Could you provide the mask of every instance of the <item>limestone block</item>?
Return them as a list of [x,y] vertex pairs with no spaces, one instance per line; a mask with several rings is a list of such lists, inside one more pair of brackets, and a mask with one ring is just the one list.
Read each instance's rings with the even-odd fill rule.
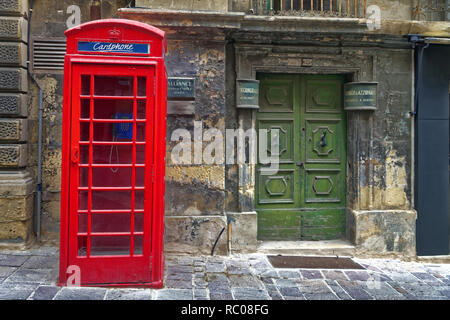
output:
[[184,182],[176,181],[173,180],[168,177],[166,172],[166,192],[165,197],[166,201],[165,212],[167,216],[198,216],[203,215],[208,216],[213,212],[219,216],[219,212],[223,212],[225,197],[225,192],[220,189],[210,187],[203,181],[198,181],[190,177],[186,177]]
[[27,20],[21,17],[0,17],[0,40],[13,40],[27,42],[27,29],[28,25]]
[[24,144],[16,145],[0,145],[0,167],[10,168],[11,167],[25,167],[27,164],[27,146],[28,145]]
[[251,1],[249,0],[232,0],[232,10],[236,12],[248,12],[251,7]]
[[4,223],[18,221],[25,221],[31,218],[33,214],[33,202],[34,196],[30,195],[25,197],[0,198],[0,206],[2,209],[0,212],[0,223]]
[[0,141],[17,142],[23,142],[27,140],[28,134],[28,121],[25,119],[0,119]]
[[0,65],[11,66],[19,66],[26,67],[27,51],[27,47],[24,43],[16,42],[2,42],[0,48]]
[[28,219],[30,220],[22,221],[6,222],[4,223],[0,222],[0,240],[4,241],[5,240],[13,240],[27,243],[32,237],[32,219]]
[[26,69],[20,68],[0,68],[0,90],[7,91],[15,91],[26,92],[28,89],[28,85],[27,78]]
[[383,255],[391,255],[414,256],[416,253],[416,241],[415,234],[417,213],[413,210],[381,210],[365,211],[349,210],[347,213],[347,221],[348,235],[360,254]]
[[21,15],[27,12],[28,10],[28,0],[0,0],[0,14],[11,15]]
[[23,94],[0,93],[0,115],[5,116],[9,116],[26,117],[28,113],[27,108],[27,96]]
[[26,197],[34,192],[34,184],[33,179],[29,173],[25,171],[0,171],[0,198],[21,197]]
[[197,216],[195,217],[166,217],[165,222],[165,251],[172,253],[195,254],[210,254],[214,244],[222,229],[225,228],[216,246],[214,253],[216,255],[227,255],[227,249],[226,217],[222,216]]
[[159,9],[182,10],[204,10],[211,11],[228,12],[228,5],[227,1],[219,0],[184,0],[178,1],[156,0],[136,0],[136,7],[146,7],[154,9]]
[[227,216],[231,222],[231,252],[236,253],[246,253],[255,252],[257,248],[257,212],[240,212],[238,213],[227,213]]

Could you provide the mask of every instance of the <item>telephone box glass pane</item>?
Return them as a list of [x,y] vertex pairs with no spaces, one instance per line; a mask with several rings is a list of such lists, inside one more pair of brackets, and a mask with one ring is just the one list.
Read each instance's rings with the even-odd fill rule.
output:
[[110,213],[112,214],[105,213],[100,214],[92,214],[92,228],[91,232],[99,233],[110,232],[131,232],[130,227],[131,223],[130,214],[126,213]]
[[87,187],[89,182],[89,168],[84,167],[80,167],[79,170],[79,186],[82,187]]
[[131,209],[131,191],[92,191],[92,210],[112,210],[117,209],[115,210]]
[[81,103],[80,118],[83,119],[89,119],[90,117],[90,99],[81,99]]
[[133,77],[115,76],[94,76],[94,95],[99,96],[133,96],[134,81]]
[[142,190],[138,190],[140,191],[135,191],[135,209],[139,210],[140,209],[144,209],[144,191]]
[[114,255],[130,255],[130,236],[99,236],[97,237],[91,237],[91,256]]
[[138,86],[137,95],[140,97],[145,97],[146,95],[146,78],[144,77],[138,77],[137,80]]
[[134,232],[143,232],[144,220],[144,214],[140,213],[136,213],[134,219],[135,219],[134,224]]
[[88,208],[88,191],[79,191],[79,202],[78,206],[79,210],[87,210]]
[[136,126],[137,126],[136,141],[139,142],[145,142],[145,123],[137,123]]
[[[99,142],[108,141],[113,142],[117,141],[122,142],[133,142],[133,126],[134,124],[130,121],[125,120],[124,122],[108,122],[94,123],[94,134],[93,141]],[[145,123],[138,122],[136,125],[136,142],[145,142]],[[83,141],[88,141],[89,135],[89,125],[82,125],[82,129],[84,129],[82,136]]]
[[143,236],[139,235],[138,236],[134,236],[134,253],[135,255],[139,255],[143,254]]
[[146,119],[146,100],[138,100],[137,103],[137,119]]
[[136,148],[136,164],[145,164],[145,145],[137,145]]
[[90,95],[90,90],[91,76],[89,75],[82,75],[81,78],[81,95]]
[[[101,123],[94,123],[94,136],[93,140],[97,142],[109,141],[112,142],[116,141],[123,142],[127,142],[127,141],[131,142],[133,138],[133,122],[109,123]],[[138,129],[143,126],[137,125]],[[138,135],[140,136],[142,141],[142,135]]]
[[80,256],[86,256],[87,252],[87,236],[78,236],[77,239],[77,255]]
[[135,184],[136,182],[136,187],[144,187],[145,185],[145,168],[141,167],[136,167],[136,177]]
[[87,145],[80,145],[79,149],[80,151],[80,164],[88,164],[89,162],[89,146]]
[[[133,147],[130,143],[129,145],[93,145],[93,164],[105,164],[113,166],[117,164],[133,164],[132,157]],[[145,145],[136,145],[136,164],[145,164]],[[80,148],[80,164],[89,164],[89,146],[83,144]]]
[[123,167],[94,167],[92,170],[93,179],[92,180],[92,187],[131,187],[132,181],[132,167],[121,168]]
[[100,99],[94,99],[94,119],[133,119],[133,100],[131,99],[122,100]]
[[80,141],[82,141],[86,142],[90,140],[90,123],[88,122],[81,122],[80,125]]
[[88,218],[87,214],[78,214],[78,232],[81,233],[87,233],[87,222]]

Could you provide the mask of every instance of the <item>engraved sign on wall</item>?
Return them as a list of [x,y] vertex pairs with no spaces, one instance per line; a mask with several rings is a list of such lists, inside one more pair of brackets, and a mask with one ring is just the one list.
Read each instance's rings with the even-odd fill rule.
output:
[[174,77],[170,77],[168,80],[168,98],[176,98],[195,99],[195,79],[193,78]]
[[236,88],[236,93],[237,101],[236,108],[242,108],[259,109],[259,80],[247,79],[237,79]]
[[344,109],[348,111],[353,110],[377,110],[377,82],[353,82],[344,84]]
[[168,114],[189,115],[193,115],[195,112],[195,78],[183,77],[168,77]]

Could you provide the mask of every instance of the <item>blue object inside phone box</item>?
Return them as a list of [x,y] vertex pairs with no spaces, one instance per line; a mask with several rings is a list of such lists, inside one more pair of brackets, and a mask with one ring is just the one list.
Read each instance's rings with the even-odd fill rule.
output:
[[[114,123],[113,126],[113,131],[112,133],[114,138],[119,139],[132,140],[133,136],[133,124],[128,122],[126,123]],[[114,114],[114,119],[133,119],[133,114],[125,113],[118,113]]]

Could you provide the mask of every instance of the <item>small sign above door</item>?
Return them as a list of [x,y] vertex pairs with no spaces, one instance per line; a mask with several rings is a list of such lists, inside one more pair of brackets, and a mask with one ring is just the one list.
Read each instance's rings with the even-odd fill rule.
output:
[[195,78],[173,77],[169,77],[168,80],[168,98],[176,98],[191,99],[195,99]]
[[344,84],[344,109],[348,111],[373,110],[377,110],[377,82],[353,82]]
[[259,81],[252,79],[237,79],[236,84],[236,92],[237,90],[236,96],[237,100],[236,107],[239,108],[259,109]]

